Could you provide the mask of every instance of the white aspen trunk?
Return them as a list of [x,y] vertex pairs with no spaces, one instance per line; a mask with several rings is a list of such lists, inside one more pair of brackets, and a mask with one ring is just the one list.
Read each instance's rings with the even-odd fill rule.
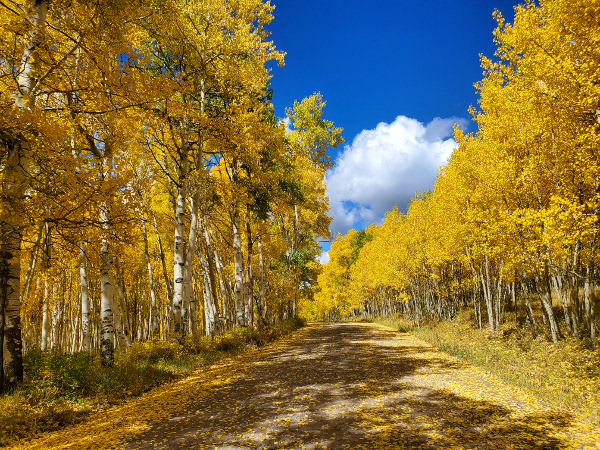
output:
[[64,325],[64,330],[62,334],[64,336],[63,347],[64,351],[71,352],[72,344],[73,341],[76,336],[74,332],[75,330],[71,305],[73,305],[72,296],[73,291],[72,280],[72,272],[68,271],[68,282],[63,290],[64,303],[62,320]]
[[[189,315],[189,308],[191,296],[193,295],[191,283],[191,274],[193,263],[193,258],[195,253],[195,249],[197,237],[198,221],[198,209],[199,197],[196,192],[191,199],[191,216],[185,264],[183,276],[184,276],[183,284],[184,286],[184,299],[182,309],[187,313],[183,313]],[[181,338],[185,337],[185,327],[182,328]]]
[[[101,243],[101,255],[102,257],[100,291],[101,296],[100,303],[100,352],[103,364],[107,366],[112,365],[114,361],[115,339],[115,316],[114,312],[115,294],[115,287],[112,280],[113,260],[109,238],[109,232],[111,226],[109,204],[105,201],[100,208],[100,222],[103,228],[103,235]],[[112,150],[108,144],[106,144],[102,161],[103,171],[103,178],[108,180],[111,176],[112,164]]]
[[175,214],[174,252],[173,297],[172,307],[173,321],[173,332],[179,335],[182,333],[182,309],[184,298],[184,289],[185,285],[184,281],[185,267],[184,225],[186,194],[185,183],[185,177],[187,170],[187,150],[182,149],[180,156],[180,160],[179,177],[177,185],[177,200]]
[[[33,327],[34,338],[33,345],[41,348],[41,321],[42,315],[37,313],[34,320]],[[40,289],[40,278],[39,275],[36,279],[35,287],[33,296],[36,296]]]
[[[293,302],[290,313],[292,318],[296,316],[296,312],[298,300],[299,286],[299,278],[295,272],[294,274],[294,286],[293,284],[294,291],[294,295]],[[299,241],[298,237],[299,231],[299,218],[297,204],[294,204],[294,251],[298,251],[298,245]]]
[[110,254],[108,239],[105,237],[102,242],[101,251],[102,256],[101,279],[101,300],[100,304],[101,320],[101,332],[100,349],[102,360],[105,365],[112,365],[114,358],[114,316],[112,306],[114,295],[114,287],[111,282],[110,272],[112,268],[112,258]]
[[233,240],[234,252],[234,266],[235,278],[234,293],[235,295],[236,325],[241,326],[246,326],[244,295],[244,281],[245,275],[240,228],[240,214],[237,205],[234,205],[231,216],[232,218]]
[[156,335],[157,321],[157,308],[156,295],[154,287],[154,281],[151,260],[149,254],[149,247],[144,212],[144,206],[142,202],[140,202],[141,216],[141,222],[144,241],[144,250],[147,266],[148,275],[151,300],[150,317],[150,329],[149,336],[152,337]]
[[211,242],[208,236],[205,220],[202,216],[198,216],[201,236],[204,236],[206,243],[206,249],[205,251],[201,239],[198,244],[198,249],[205,258],[211,297],[211,301],[213,308],[215,325],[216,327],[216,322],[220,320],[219,303],[218,298],[217,285],[216,266],[213,248],[211,248]]
[[54,285],[56,281],[53,281],[52,286],[49,285],[51,248],[51,229],[46,221],[44,225],[44,232],[42,250],[42,267],[44,275],[44,295],[42,307],[42,335],[41,350],[49,350],[51,346],[51,335],[52,327],[50,313],[50,302],[51,289],[54,290]]
[[569,278],[570,282],[569,289],[570,289],[569,296],[570,301],[571,321],[573,328],[573,334],[577,339],[579,336],[579,281],[575,273],[579,265],[580,259],[579,251],[580,243],[579,236],[575,242],[575,246],[572,264],[572,270]]
[[52,310],[51,324],[50,337],[50,346],[49,344],[50,350],[58,345],[60,346],[59,324],[61,312],[61,304],[58,300],[57,290],[58,290],[60,284],[62,284],[59,277],[57,281],[53,283],[52,294],[51,298],[52,300],[51,304],[53,305]]
[[[140,341],[144,339],[144,328],[150,326],[149,321],[147,322],[142,319],[140,319],[140,323],[137,328],[137,340]],[[147,328],[146,336],[148,337],[152,337],[150,334],[150,330]]]
[[540,296],[542,303],[548,317],[549,324],[551,332],[553,343],[556,344],[558,343],[560,331],[556,322],[555,317],[552,306],[551,289],[549,274],[548,262],[546,260],[544,268],[543,281],[544,286],[542,288],[543,292]]
[[43,301],[42,308],[42,322],[41,339],[41,343],[40,347],[43,352],[49,349],[49,345],[51,328],[49,310],[49,300],[50,290],[48,284],[48,278],[46,275],[45,280],[45,288]]
[[88,352],[91,350],[90,343],[90,315],[89,294],[87,281],[86,264],[85,242],[81,239],[80,244],[80,259],[79,263],[81,300],[81,332],[82,336],[81,345],[81,349]]
[[194,281],[193,276],[191,281],[190,286],[191,291],[189,299],[188,328],[189,333],[193,335],[197,334],[198,330],[197,319],[197,302],[196,300],[197,296],[196,291],[194,288]]
[[199,251],[199,256],[204,273],[202,274],[203,284],[203,301],[205,325],[205,335],[208,336],[214,332],[215,328],[215,319],[214,306],[213,306],[209,279],[206,265],[206,261],[204,255]]
[[39,59],[37,53],[37,49],[41,41],[44,31],[47,12],[47,2],[44,0],[32,0],[33,4],[29,6],[31,13],[29,20],[32,26],[28,34],[27,44],[25,47],[21,63],[19,74],[17,81],[18,85],[18,91],[16,96],[15,105],[21,109],[29,109],[33,106],[30,102],[36,100],[31,95],[36,82],[35,71],[37,67]]
[[545,292],[540,295],[543,306],[548,317],[553,343],[558,343],[558,331],[552,308],[552,304],[551,295]]
[[247,307],[247,321],[249,326],[254,326],[254,309],[253,305],[254,295],[254,284],[252,267],[253,251],[252,233],[250,221],[250,213],[248,210],[246,221],[246,227],[247,249],[248,254],[247,259]]
[[[186,300],[189,310],[189,326],[192,333],[194,333],[197,327],[196,322],[196,293],[193,288],[191,274],[192,270],[193,258],[198,237],[198,226],[202,227],[199,216],[199,208],[200,196],[196,186],[196,190],[192,198],[191,211],[192,216],[190,226],[188,245],[188,262],[186,265]],[[200,127],[197,141],[198,147],[195,154],[194,163],[196,170],[200,170],[202,166],[204,136],[203,129]],[[200,117],[204,116],[205,102],[205,78],[200,78]],[[214,310],[211,308],[211,315],[210,319],[211,327],[214,327]],[[202,61],[204,65],[204,54],[205,42],[202,43]],[[201,245],[198,248],[200,257],[203,257]],[[205,270],[204,277],[208,277],[208,273]],[[204,266],[203,261],[200,265]],[[209,288],[208,295],[211,293]]]
[[479,272],[482,285],[482,289],[484,294],[484,298],[486,305],[488,316],[489,327],[491,332],[494,332],[494,317],[492,304],[487,287],[485,277],[483,273],[480,268]]
[[70,353],[76,353],[80,347],[80,322],[78,318],[73,313],[71,321],[71,328],[72,332]]
[[121,351],[126,351],[130,344],[130,326],[126,302],[126,294],[124,281],[118,257],[115,260],[115,266],[117,278],[117,283],[116,298],[118,310],[120,314],[120,322],[119,326],[120,338],[123,342],[124,346]]
[[28,297],[33,276],[35,272],[39,255],[40,244],[47,224],[43,224],[39,227],[38,231],[31,260],[24,280],[22,284],[20,296],[21,302]]
[[[79,351],[81,347],[81,342],[82,338],[81,333],[81,303],[77,302],[81,297],[80,287],[73,286],[69,289],[72,293],[72,299],[70,302],[71,307],[69,308],[70,312],[71,320],[72,338],[72,342],[70,352],[73,353]],[[71,280],[73,275],[70,275]]]
[[203,285],[203,304],[205,323],[205,335],[211,335],[215,330],[215,319],[218,315],[216,311],[216,307],[213,301],[212,290],[212,283],[210,277],[210,269],[208,263],[201,246],[198,246],[197,252],[203,274],[202,273]]
[[108,220],[107,207],[105,204],[101,210],[101,221],[104,225],[105,231],[105,235],[102,240],[101,249],[102,260],[101,271],[101,290],[100,313],[101,327],[100,336],[100,351],[103,363],[106,365],[112,365],[114,361],[114,335],[115,335],[113,306],[114,292],[114,286],[111,281],[111,273],[113,264],[107,232],[109,227]]
[[[554,290],[558,298],[560,298],[564,316],[567,333],[571,334],[572,330],[570,322],[570,316],[568,308],[567,297],[567,286],[568,282],[567,278],[557,274],[554,274],[552,278]],[[566,274],[569,272],[565,269],[564,272]]]
[[261,310],[260,313],[261,322],[266,325],[267,310],[266,306],[265,297],[264,267],[262,247],[262,243],[261,234],[259,233],[257,237],[258,242],[259,260],[259,290]]
[[193,287],[193,279],[192,281],[192,294],[191,294],[188,306],[188,310],[186,327],[188,335],[197,335],[197,312],[195,296],[195,291]]
[[487,254],[487,242],[484,247],[485,255],[485,276],[480,269],[480,274],[488,315],[488,319],[491,333],[495,331],[494,314],[493,310],[492,297],[492,293],[490,292],[489,275],[489,262]]
[[493,314],[490,318],[490,326],[493,333],[497,328],[497,323],[495,323],[493,313],[493,294],[491,290],[490,284],[489,267],[489,259],[487,253],[487,241],[485,247],[485,273],[486,295],[486,300],[487,304],[488,314]]
[[[120,353],[124,353],[126,351],[127,345],[123,328],[123,323],[121,315],[119,292],[118,291],[118,283],[112,275],[109,275],[113,289],[113,295],[111,298],[111,308],[113,315],[114,325],[115,329],[116,347]],[[113,263],[114,265],[114,258]]]
[[496,329],[501,329],[499,328],[502,326],[503,320],[502,291],[503,269],[503,260],[500,261],[499,277],[497,285],[496,294]]
[[230,179],[232,186],[232,192],[233,203],[230,209],[230,214],[232,226],[233,238],[234,266],[234,278],[235,320],[236,326],[246,326],[246,321],[245,311],[246,307],[244,300],[244,286],[245,274],[241,236],[240,219],[240,214],[239,207],[236,200],[235,186],[238,182],[238,160],[234,158],[230,164]]
[[[284,237],[287,244],[287,249],[286,251],[288,267],[288,273],[286,277],[289,281],[289,285],[293,287],[293,282],[291,272],[291,259],[295,241],[290,240],[289,232],[285,225],[285,220],[282,215],[280,218],[280,226],[283,232]],[[292,298],[288,298],[286,294],[286,298],[288,299],[285,303],[285,319],[290,315],[293,308],[293,304],[294,300]]]
[[587,325],[590,331],[590,336],[595,339],[595,333],[593,315],[593,300],[591,297],[591,291],[592,289],[590,280],[592,271],[590,270],[591,266],[591,258],[587,264],[586,271],[586,275],[584,279],[584,290],[583,294],[584,306],[584,317]]
[[221,290],[223,307],[223,317],[226,321],[225,325],[226,329],[231,319],[230,314],[230,307],[231,303],[230,287],[227,281],[223,278],[222,271],[222,264],[216,246],[212,237],[212,232],[207,225],[205,228],[205,238],[208,247],[214,256],[215,266]]

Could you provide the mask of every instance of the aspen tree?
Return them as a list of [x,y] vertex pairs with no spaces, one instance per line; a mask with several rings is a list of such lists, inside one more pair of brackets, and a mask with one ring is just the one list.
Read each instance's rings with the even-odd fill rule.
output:
[[[0,246],[0,344],[2,348],[0,390],[5,391],[17,385],[23,379],[22,342],[20,322],[20,260],[21,240],[24,224],[21,206],[28,187],[28,178],[27,173],[31,151],[23,137],[1,133],[4,156],[4,166],[2,182],[2,193],[3,203],[0,208],[0,235],[2,239]],[[46,0],[36,0],[27,5],[27,20],[29,27],[25,35],[25,45],[18,74],[16,92],[14,105],[20,115],[26,116],[35,109],[36,97],[34,90],[39,62],[38,48],[43,40],[47,10]]]
[[90,343],[90,315],[89,296],[86,266],[86,252],[84,239],[79,242],[79,258],[80,256],[79,265],[80,280],[81,296],[81,322],[82,320],[81,329],[82,336],[81,345],[81,349],[88,352],[91,350]]

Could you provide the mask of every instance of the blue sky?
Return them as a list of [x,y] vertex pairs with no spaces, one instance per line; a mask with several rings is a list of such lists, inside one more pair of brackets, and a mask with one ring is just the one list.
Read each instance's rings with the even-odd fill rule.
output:
[[332,232],[345,232],[350,228],[359,228],[381,220],[383,212],[397,204],[403,211],[415,191],[432,188],[437,168],[445,162],[452,150],[451,128],[454,121],[473,130],[468,111],[469,105],[477,103],[477,96],[473,84],[482,78],[479,53],[492,57],[495,50],[492,33],[496,25],[491,13],[498,8],[511,23],[514,16],[513,7],[519,0],[459,0],[381,1],[370,3],[354,0],[307,0],[300,2],[273,0],[275,20],[268,26],[277,49],[287,52],[285,67],[272,68],[273,101],[278,117],[294,102],[319,91],[327,102],[325,117],[344,129],[345,144],[331,153],[338,165],[326,175],[333,217]]

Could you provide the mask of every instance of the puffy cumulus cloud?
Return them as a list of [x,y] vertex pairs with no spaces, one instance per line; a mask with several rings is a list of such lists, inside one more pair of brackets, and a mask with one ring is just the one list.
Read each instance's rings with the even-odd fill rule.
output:
[[324,265],[325,264],[328,262],[329,262],[329,255],[328,251],[323,251],[320,255],[318,259],[319,259],[320,263]]
[[351,145],[345,147],[344,151],[338,156],[335,167],[329,171],[326,177],[327,188],[333,219],[331,230],[333,235],[339,232],[344,233],[349,229],[358,226],[362,227],[380,219],[385,211],[391,210],[395,204],[403,211],[415,192],[427,189],[432,189],[439,167],[445,164],[457,144],[452,137],[452,127],[457,122],[464,130],[468,123],[466,119],[456,118],[436,118],[426,125],[417,120],[399,115],[391,124],[381,123],[373,130],[364,130],[355,137]]

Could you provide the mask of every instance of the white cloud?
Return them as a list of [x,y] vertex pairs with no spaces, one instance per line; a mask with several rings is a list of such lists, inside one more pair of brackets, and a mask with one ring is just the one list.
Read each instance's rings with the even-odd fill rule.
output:
[[318,260],[319,258],[320,263],[324,265],[325,264],[328,262],[329,262],[329,254],[327,251],[323,251],[319,257]]
[[331,226],[332,235],[345,232],[361,221],[363,225],[377,221],[385,211],[391,210],[395,203],[403,211],[416,191],[433,188],[438,168],[446,163],[456,145],[452,137],[452,125],[458,122],[464,130],[468,120],[459,118],[434,118],[427,126],[417,120],[400,115],[391,124],[381,123],[373,130],[364,130],[355,137],[351,145],[345,147],[344,151],[338,156],[335,167],[326,175],[327,191],[334,220]]

